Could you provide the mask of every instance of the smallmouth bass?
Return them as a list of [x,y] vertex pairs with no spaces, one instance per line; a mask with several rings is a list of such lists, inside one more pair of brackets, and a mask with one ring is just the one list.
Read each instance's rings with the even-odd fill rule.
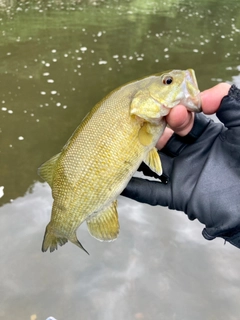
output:
[[190,111],[199,112],[201,108],[200,93],[193,69],[168,71],[131,82],[113,91],[97,104],[83,120],[60,152],[41,166],[38,171],[40,176],[49,184],[52,189],[53,203],[51,219],[46,228],[41,251],[52,251],[65,244],[68,240],[87,252],[77,238],[76,231],[81,224],[86,221],[90,234],[97,239],[103,241],[111,241],[117,238],[119,231],[119,226],[117,208],[117,198],[124,189],[143,160],[154,172],[161,176],[162,171],[160,159],[155,146],[166,126],[165,117],[173,107],[180,103],[186,106]]

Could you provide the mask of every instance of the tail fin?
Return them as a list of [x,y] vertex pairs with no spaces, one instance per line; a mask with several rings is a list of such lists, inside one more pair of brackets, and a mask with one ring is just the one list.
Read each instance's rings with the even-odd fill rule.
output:
[[42,252],[46,252],[50,247],[50,252],[52,252],[58,248],[58,244],[61,246],[68,242],[68,239],[64,237],[58,237],[52,232],[54,231],[49,230],[49,224],[48,224],[45,231],[42,247]]
[[89,255],[88,251],[85,249],[77,238],[76,233],[74,233],[71,238],[68,239],[74,244],[81,248],[83,250]]
[[[52,230],[51,229],[50,223],[49,223],[46,228],[43,241],[42,248],[42,252],[46,252],[50,247],[50,252],[52,252],[58,248],[58,243],[61,247],[62,246],[69,240],[66,237],[62,237],[56,236]],[[69,239],[70,241],[79,247],[83,250],[89,255],[89,254],[85,248],[82,245],[77,238],[76,234],[75,234],[70,238]]]

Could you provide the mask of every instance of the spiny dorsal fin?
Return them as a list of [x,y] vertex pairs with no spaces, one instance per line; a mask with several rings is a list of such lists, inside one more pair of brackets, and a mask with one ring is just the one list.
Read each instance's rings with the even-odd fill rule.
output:
[[91,217],[86,221],[90,234],[97,239],[103,241],[111,241],[117,238],[117,237],[119,233],[119,225],[117,209],[117,200],[115,200],[111,205],[93,217]]
[[58,153],[58,154],[54,156],[43,164],[38,170],[38,173],[40,177],[44,180],[52,187],[53,177],[54,172],[56,164],[57,161],[61,153]]
[[161,161],[158,153],[156,148],[152,148],[147,155],[146,159],[144,161],[150,168],[153,171],[159,175],[163,174],[162,173],[162,170]]

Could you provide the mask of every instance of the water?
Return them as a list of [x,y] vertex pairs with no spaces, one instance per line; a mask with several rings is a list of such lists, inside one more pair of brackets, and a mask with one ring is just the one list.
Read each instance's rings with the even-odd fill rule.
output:
[[0,281],[1,302],[0,319],[45,319],[51,316],[57,319],[99,319],[103,320],[144,319],[198,320],[203,319],[239,319],[240,279],[239,275],[240,251],[229,245],[224,246],[220,238],[209,243],[201,237],[202,225],[196,221],[190,223],[184,214],[170,211],[165,208],[154,208],[120,197],[119,208],[121,231],[119,239],[112,243],[101,243],[91,238],[85,226],[81,226],[78,232],[79,239],[90,253],[90,257],[73,245],[67,244],[56,252],[43,254],[40,249],[45,227],[50,217],[52,199],[49,187],[39,179],[36,172],[39,165],[58,152],[88,111],[111,90],[129,81],[164,70],[176,68],[183,69],[191,67],[195,69],[200,89],[203,90],[221,81],[228,81],[240,85],[239,69],[240,6],[237,1],[142,1],[108,1],[31,1],[0,1],[0,79],[1,87],[0,110],[0,224],[1,244]]

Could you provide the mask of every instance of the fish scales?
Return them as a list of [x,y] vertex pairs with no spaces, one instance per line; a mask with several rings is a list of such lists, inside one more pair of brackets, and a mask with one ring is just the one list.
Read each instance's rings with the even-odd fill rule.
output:
[[[72,141],[65,152],[65,156],[61,157],[57,169],[57,176],[61,177],[60,181],[55,183],[55,189],[61,196],[61,200],[72,210],[78,201],[81,205],[82,215],[77,214],[79,223],[88,215],[89,210],[93,212],[103,205],[101,203],[106,203],[110,196],[110,192],[114,192],[118,187],[119,181],[126,172],[132,168],[132,164],[140,161],[134,155],[142,151],[143,147],[137,140],[137,135],[133,133],[139,130],[140,125],[125,115],[124,109],[128,106],[128,100],[124,99],[125,103],[119,104],[113,102],[117,99],[113,96],[108,102],[102,104],[100,112],[98,108],[91,117],[86,119],[85,126],[76,132]],[[112,110],[108,106],[112,99],[114,108],[118,117],[115,117],[114,121],[110,121],[112,114]],[[125,137],[129,137],[129,145],[122,147]],[[70,195],[64,190],[69,190],[69,186],[74,186]],[[78,178],[77,172],[81,172],[81,179]],[[100,123],[102,128],[96,130]],[[122,164],[124,161],[127,163],[123,168]],[[84,131],[84,135],[79,133]],[[101,136],[105,138],[101,141]],[[120,170],[115,170],[117,166]],[[70,216],[74,215],[71,211]],[[67,178],[63,178],[66,174]],[[111,190],[108,189],[111,185]]]
[[[198,97],[199,93],[193,69],[184,71],[176,70],[153,76],[130,83],[114,91],[96,105],[84,119],[63,148],[59,155],[54,157],[40,167],[39,174],[50,184],[54,201],[52,211],[51,220],[46,229],[42,250],[46,251],[49,247],[51,252],[56,249],[58,244],[62,245],[69,240],[85,250],[76,237],[76,229],[86,220],[91,235],[100,240],[112,240],[116,238],[119,228],[116,198],[122,191],[142,161],[146,162],[152,170],[161,175],[161,167],[159,158],[154,146],[165,128],[166,123],[163,117],[169,112],[169,108],[173,107],[180,102],[184,103],[191,110],[198,111],[200,104]],[[175,85],[172,89],[170,84],[163,83],[167,79],[172,79]]]

